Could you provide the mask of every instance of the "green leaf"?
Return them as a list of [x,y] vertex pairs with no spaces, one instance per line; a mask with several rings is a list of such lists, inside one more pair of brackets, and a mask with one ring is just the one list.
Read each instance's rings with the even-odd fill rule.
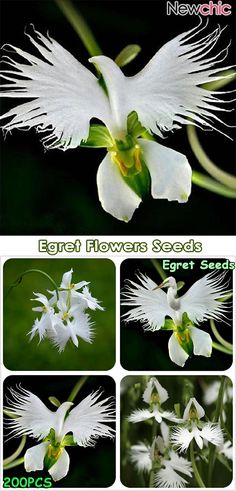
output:
[[139,45],[135,44],[130,44],[132,45],[127,45],[117,56],[115,59],[115,63],[120,67],[122,67],[133,61],[140,52],[141,51],[141,47]]
[[216,457],[222,465],[223,465],[231,472],[232,472],[232,468],[229,463],[228,459],[222,454],[217,453],[216,456]]
[[108,130],[105,126],[94,124],[95,125],[90,125],[90,129],[88,139],[85,141],[84,139],[80,144],[81,147],[105,148],[111,148],[114,143],[110,134]]
[[58,406],[59,408],[61,404],[60,402],[56,397],[52,396],[51,396],[47,398],[49,399],[49,401],[55,406],[58,408]]
[[180,403],[178,403],[174,404],[174,406],[175,412],[178,418],[181,418],[180,405]]

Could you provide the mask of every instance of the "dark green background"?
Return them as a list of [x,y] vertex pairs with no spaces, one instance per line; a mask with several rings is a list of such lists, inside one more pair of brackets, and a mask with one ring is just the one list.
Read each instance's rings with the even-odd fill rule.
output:
[[34,297],[33,292],[39,292],[45,294],[47,289],[52,290],[52,285],[46,278],[39,274],[33,273],[26,275],[19,286],[13,289],[4,301],[4,364],[10,370],[106,370],[112,368],[115,362],[115,266],[111,260],[97,259],[10,259],[4,265],[4,293],[11,286],[24,270],[34,268],[43,270],[52,277],[59,287],[63,273],[73,268],[74,272],[72,278],[75,283],[83,280],[92,281],[89,285],[92,295],[100,301],[105,310],[87,311],[94,322],[95,334],[94,342],[90,344],[79,338],[79,345],[77,349],[70,340],[61,355],[47,338],[39,344],[37,334],[30,343],[27,334],[31,329],[35,318],[41,314],[32,311],[32,307],[38,304],[29,300]]
[[[67,476],[61,480],[52,484],[52,489],[60,487],[67,489],[70,487],[89,487],[107,487],[112,485],[115,479],[115,447],[114,440],[107,438],[100,438],[94,447],[67,447],[67,451],[70,457],[70,467]],[[40,376],[10,376],[4,381],[4,404],[7,404],[5,396],[9,396],[8,388],[21,384],[23,388],[29,390],[38,396],[50,410],[55,410],[55,407],[48,401],[48,397],[53,396],[57,397],[60,402],[65,402],[74,386],[78,382],[79,376]],[[115,397],[115,384],[113,378],[106,376],[90,376],[74,400],[74,404],[77,404],[90,393],[99,389],[103,389],[103,393],[101,399],[111,396]],[[28,473],[25,471],[23,465],[4,471],[4,476],[31,477],[50,477],[47,471],[39,471]],[[4,459],[12,454],[19,444],[21,439],[14,438],[4,443]],[[37,444],[37,440],[28,437],[25,449]],[[114,423],[109,424],[114,427]]]
[[[234,234],[235,201],[214,194],[194,186],[188,204],[170,203],[166,200],[147,199],[140,207],[129,224],[118,221],[103,210],[98,201],[96,181],[96,174],[99,164],[105,156],[105,150],[83,149],[79,148],[66,151],[54,150],[45,152],[34,130],[29,132],[15,130],[4,140],[1,135],[2,148],[1,187],[1,209],[0,232],[7,235],[12,234],[139,234]],[[166,16],[166,0],[142,1],[74,1],[74,4],[79,8],[91,27],[104,53],[114,59],[121,49],[129,43],[139,43],[143,50],[136,60],[123,69],[126,75],[133,75],[143,67],[162,45],[176,35],[197,25],[199,19],[195,16]],[[24,29],[31,23],[44,34],[49,30],[50,34],[86,66],[91,69],[86,51],[77,35],[52,0],[37,1],[1,0],[2,31],[2,43],[11,43],[33,53],[38,54],[24,34]],[[226,171],[234,172],[234,143],[218,133],[209,131],[199,133],[204,147],[216,164]],[[217,52],[228,44],[229,39],[233,39],[228,62],[232,64],[235,48],[234,11],[234,1],[233,6],[233,15],[226,17],[211,17],[207,31],[213,30],[219,21],[222,27],[228,24],[228,29],[223,33]],[[192,167],[196,170],[202,170],[191,152],[184,129],[168,134],[168,138],[163,141],[164,145],[186,154]],[[2,112],[15,105],[14,101],[4,100]],[[235,119],[234,113],[224,114],[223,119],[232,124]],[[223,128],[232,137],[235,132],[228,128]]]
[[[168,341],[173,331],[144,331],[140,322],[124,322],[121,315],[121,363],[124,368],[128,370],[169,370],[176,371],[197,370],[224,370],[229,368],[232,363],[232,356],[223,353],[214,349],[210,358],[194,355],[186,361],[185,366],[182,368],[171,361],[168,352]],[[154,281],[159,285],[162,280],[150,260],[127,259],[121,264],[121,292],[125,285],[125,280],[129,279],[137,282],[136,273],[140,272],[148,275]],[[168,276],[174,276],[177,281],[184,281],[185,285],[179,292],[180,297],[191,287],[193,283],[207,274],[211,270],[200,270],[200,260],[196,258],[174,259],[169,258],[172,262],[189,261],[192,259],[195,263],[193,270],[187,270],[181,269],[175,273],[165,272]],[[232,343],[232,311],[228,313],[229,325],[221,322],[216,322],[216,327],[223,338]],[[204,322],[197,327],[209,333],[216,342],[208,322]],[[229,280],[229,284],[228,288],[232,288],[232,271],[228,271],[225,281]],[[212,259],[208,258],[209,261],[225,263],[225,259]],[[123,306],[121,313],[122,315],[130,308]],[[161,265],[163,259],[158,259]]]

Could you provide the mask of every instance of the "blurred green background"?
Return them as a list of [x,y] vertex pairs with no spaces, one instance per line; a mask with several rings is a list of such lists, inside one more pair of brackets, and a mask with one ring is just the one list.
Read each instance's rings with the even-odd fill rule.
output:
[[[40,141],[41,136],[33,130],[27,131],[14,130],[4,138],[1,133],[1,203],[0,232],[7,235],[16,234],[118,234],[179,234],[232,235],[235,228],[235,201],[194,186],[188,204],[180,204],[163,200],[154,200],[150,197],[145,200],[136,211],[132,220],[127,224],[114,218],[103,210],[98,200],[96,178],[98,166],[105,156],[105,150],[79,148],[65,151],[55,150],[45,151]],[[124,73],[131,76],[141,70],[161,46],[175,36],[196,26],[200,20],[195,16],[166,16],[166,0],[148,1],[88,1],[73,0],[74,4],[81,12],[94,33],[105,55],[114,59],[127,44],[136,43],[142,47],[142,51],[134,61],[124,68]],[[88,54],[81,41],[53,0],[42,1],[12,0],[1,0],[1,44],[10,43],[38,56],[37,51],[24,34],[24,29],[33,23],[36,29],[45,34],[47,32],[89,69],[94,70],[88,60]],[[214,131],[199,131],[199,136],[204,148],[216,164],[224,170],[233,173],[235,169],[234,162],[235,151],[234,142]],[[232,40],[226,65],[233,64],[235,48],[235,6],[233,1],[231,16],[224,17],[212,16],[206,33],[212,32],[220,21],[222,28],[228,24],[219,41],[217,52],[224,48]],[[202,171],[191,150],[184,129],[168,133],[167,138],[159,142],[186,155],[193,169]],[[2,113],[14,106],[18,100],[6,100],[2,101]],[[222,117],[228,124],[234,124],[234,113],[224,113]],[[230,128],[223,128],[229,136],[233,137],[235,131]],[[197,4],[199,0],[190,1]],[[226,87],[232,89],[232,84]]]
[[3,275],[4,295],[24,270],[33,268],[41,269],[50,275],[59,287],[63,273],[73,268],[74,272],[72,278],[75,283],[84,280],[91,282],[89,286],[92,295],[100,301],[105,310],[87,311],[94,322],[95,336],[93,343],[89,344],[79,338],[79,345],[77,349],[69,340],[64,351],[61,355],[48,339],[44,340],[38,345],[38,335],[30,342],[28,334],[38,313],[32,311],[32,307],[37,306],[37,302],[29,300],[34,297],[33,292],[39,292],[45,294],[47,289],[52,290],[52,284],[40,274],[32,273],[25,276],[20,285],[13,289],[5,299],[4,304],[4,363],[7,368],[13,370],[107,370],[112,368],[115,362],[115,264],[110,260],[102,259],[11,259],[4,264]]
[[[135,423],[129,423],[127,419],[131,412],[135,409],[147,409],[148,405],[142,400],[142,395],[146,386],[147,381],[151,376],[128,376],[123,378],[121,382],[121,482],[126,486],[134,488],[140,487],[144,487],[148,488],[148,477],[142,473],[138,473],[129,459],[129,447],[141,441],[151,441],[152,425],[149,424],[151,420],[145,422]],[[212,420],[215,411],[216,403],[207,406],[203,401],[205,388],[215,381],[221,381],[222,377],[214,376],[158,376],[158,380],[163,387],[168,390],[169,398],[163,405],[163,410],[173,410],[175,404],[180,402],[180,412],[182,417],[186,402],[185,397],[188,396],[187,401],[193,395],[204,408],[207,416],[202,421]],[[213,474],[213,487],[221,488],[230,485],[232,478],[232,471],[229,470],[216,459]],[[232,436],[232,417],[233,413],[232,404],[232,400],[224,403],[224,410],[226,417],[225,427]],[[207,483],[208,464],[198,459],[197,462],[198,467],[205,484]],[[195,487],[197,484],[193,476],[191,480],[188,476],[189,485],[186,487]],[[227,387],[232,387],[232,381],[227,377]],[[187,454],[181,454],[189,460],[189,449]],[[227,459],[229,467],[229,469],[233,462]],[[189,389],[193,389],[193,393],[189,393]],[[225,432],[225,440],[229,439]],[[198,454],[203,454],[200,450]]]
[[[211,357],[195,356],[189,357],[183,368],[182,368],[171,361],[168,352],[168,341],[173,331],[144,331],[141,322],[125,322],[122,316],[130,308],[122,305],[121,310],[121,363],[124,368],[128,370],[164,370],[179,371],[194,370],[198,371],[205,370],[224,370],[229,368],[232,363],[232,356],[214,349],[213,348]],[[137,278],[136,274],[140,272],[149,276],[156,284],[160,284],[162,280],[154,265],[155,259],[153,263],[150,259],[127,259],[121,263],[121,295],[127,279],[137,282]],[[201,270],[200,266],[202,259],[194,258],[187,258],[183,261],[188,261],[193,260],[195,264],[193,270],[189,269],[180,269],[174,273],[167,270],[165,272],[167,276],[174,276],[177,282],[184,280],[185,284],[178,294],[180,297],[191,287],[193,283],[207,274],[211,270]],[[216,322],[216,327],[223,338],[232,344],[233,331],[232,324],[232,309],[228,315],[228,324],[221,322]],[[196,326],[209,333],[214,341],[216,340],[211,330],[209,322],[204,322]],[[232,288],[232,271],[227,271],[227,275],[225,281],[229,280],[228,289]],[[212,261],[216,262],[225,263],[226,259],[222,258],[207,258],[209,263]],[[179,259],[167,258],[174,264],[184,260]],[[162,265],[162,259],[158,258],[159,265]]]
[[[98,487],[102,488],[111,486],[115,479],[115,445],[114,440],[107,438],[99,438],[94,447],[67,447],[67,451],[70,457],[70,467],[67,476],[61,480],[52,484],[52,488],[62,488],[79,487],[88,488]],[[7,377],[4,382],[4,403],[7,404],[6,397],[10,395],[8,388],[21,384],[23,388],[29,390],[38,396],[48,408],[53,411],[57,409],[48,401],[48,397],[53,396],[57,397],[61,403],[66,401],[70,393],[80,377],[68,375],[58,376],[35,376],[13,376]],[[115,382],[110,376],[89,376],[86,382],[81,389],[74,400],[75,406],[90,393],[99,389],[103,390],[101,399],[111,396],[115,397]],[[15,477],[32,477],[36,479],[39,477],[50,477],[47,471],[39,471],[28,473],[24,470],[23,464],[18,466],[4,471],[4,476]],[[14,452],[20,443],[20,438],[12,438],[4,443],[4,458],[6,458]],[[21,456],[23,456],[25,450],[37,444],[37,440],[29,437]],[[109,423],[110,426],[114,427],[114,423]]]

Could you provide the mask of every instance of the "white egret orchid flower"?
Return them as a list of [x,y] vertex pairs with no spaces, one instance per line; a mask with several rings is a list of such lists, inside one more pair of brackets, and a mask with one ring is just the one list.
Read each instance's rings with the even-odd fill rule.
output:
[[[174,277],[167,278],[158,286],[147,275],[141,274],[137,274],[138,283],[128,280],[123,293],[123,299],[122,304],[133,308],[123,315],[127,321],[138,321],[142,323],[144,330],[149,330],[153,332],[162,329],[166,329],[165,324],[166,318],[170,318],[174,321],[167,328],[174,331],[170,338],[168,343],[169,355],[172,361],[178,365],[183,367],[190,354],[192,354],[210,357],[212,350],[212,340],[209,334],[200,329],[195,326],[209,319],[226,322],[226,314],[230,307],[229,303],[220,301],[226,295],[232,292],[227,289],[228,282],[224,282],[225,274],[214,271],[209,273],[194,283],[184,295],[180,297],[177,294],[178,286]],[[166,294],[162,288],[169,288]]]
[[[37,333],[39,336],[39,341],[48,337],[53,345],[57,347],[60,354],[64,349],[70,339],[77,348],[79,343],[78,337],[89,343],[92,343],[94,336],[93,324],[89,315],[85,312],[87,309],[96,310],[104,310],[99,301],[92,296],[87,286],[90,282],[82,281],[76,284],[72,283],[72,277],[73,269],[63,274],[61,284],[58,291],[48,291],[51,296],[49,299],[44,295],[40,293],[35,294],[36,299],[32,299],[40,302],[44,305],[41,307],[35,307],[31,310],[38,312],[42,312],[41,319],[36,319],[30,332],[30,341]],[[79,292],[80,288],[83,292]]]
[[151,418],[155,418],[158,423],[161,423],[163,419],[165,419],[176,422],[180,421],[176,416],[174,412],[170,411],[166,411],[161,408],[161,406],[168,398],[168,392],[161,385],[156,378],[152,377],[148,382],[145,390],[143,394],[143,400],[151,407],[148,409],[140,409],[134,410],[128,418],[128,422],[136,423],[147,420]]
[[208,422],[206,423],[201,421],[205,414],[203,407],[199,404],[195,398],[190,398],[184,412],[183,417],[184,424],[173,428],[171,437],[170,439],[173,445],[174,445],[182,452],[186,452],[193,439],[201,450],[203,447],[204,443],[209,442],[218,447],[223,447],[224,439],[222,430],[218,423],[214,423]]
[[99,390],[90,394],[72,409],[73,403],[68,401],[61,404],[56,411],[50,411],[36,395],[25,389],[19,386],[18,390],[10,389],[12,400],[8,400],[8,405],[5,409],[13,414],[15,418],[7,418],[6,425],[10,430],[9,437],[17,437],[27,435],[43,442],[29,448],[26,452],[24,458],[24,465],[27,472],[42,470],[45,466],[55,482],[67,475],[69,468],[70,461],[69,456],[65,448],[67,446],[76,445],[84,447],[90,446],[94,446],[99,437],[108,437],[112,438],[115,430],[106,424],[115,420],[112,398],[109,397],[98,401],[101,395]]
[[[2,84],[1,97],[31,99],[11,109],[0,117],[9,120],[2,127],[5,132],[15,129],[28,129],[35,127],[38,132],[48,132],[42,140],[46,149],[56,148],[66,150],[89,142],[90,122],[93,117],[99,120],[107,127],[104,145],[108,151],[98,170],[97,177],[98,195],[103,208],[119,220],[129,221],[147,189],[147,173],[151,179],[151,191],[153,198],[162,198],[182,203],[187,201],[191,191],[191,168],[185,156],[154,141],[145,140],[145,135],[147,130],[162,138],[165,132],[180,128],[182,125],[191,124],[208,129],[215,129],[213,121],[222,122],[214,111],[223,111],[222,105],[223,101],[219,96],[220,92],[204,89],[201,84],[225,78],[220,72],[230,67],[219,68],[219,64],[227,57],[228,47],[213,55],[212,51],[220,38],[222,30],[218,27],[211,33],[199,38],[199,33],[206,28],[200,25],[175,37],[162,47],[139,73],[131,77],[126,77],[114,61],[106,56],[94,56],[88,60],[102,73],[102,82],[79,62],[55,40],[36,31],[32,35],[26,34],[42,57],[38,57],[11,45],[5,45],[5,50],[10,50],[23,59],[24,63],[15,60],[8,56],[2,57],[8,68],[1,71],[1,77],[8,83]],[[137,117],[138,125],[129,124],[129,118],[134,113]]]
[[183,474],[190,477],[192,476],[192,470],[191,463],[186,459],[178,455],[174,450],[170,448],[169,433],[169,428],[163,421],[160,427],[162,436],[155,437],[151,446],[143,442],[131,446],[130,451],[130,459],[131,461],[139,472],[147,472],[154,471],[154,479],[155,487],[168,488],[177,488],[184,487],[188,482],[180,475]]

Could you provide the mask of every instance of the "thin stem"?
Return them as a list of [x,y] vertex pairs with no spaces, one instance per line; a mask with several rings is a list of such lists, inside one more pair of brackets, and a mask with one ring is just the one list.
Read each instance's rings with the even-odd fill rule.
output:
[[[221,383],[219,391],[215,413],[213,421],[217,423],[220,419],[220,417],[223,407],[223,403],[224,393],[226,382],[226,377],[222,376],[221,379]],[[216,446],[212,444],[211,445],[209,455],[208,479],[208,486],[211,486],[213,470],[215,462],[215,458]]]
[[22,457],[18,459],[13,462],[9,463],[8,465],[4,466],[4,470],[10,469],[19,465],[23,464],[24,462],[24,457]]
[[213,348],[226,354],[232,355],[233,353],[231,352],[233,351],[226,348],[220,344],[216,343],[217,342],[212,342],[212,346]]
[[155,259],[152,259],[150,260],[153,265],[159,274],[163,281],[164,280],[167,278],[167,274],[164,271],[159,261]]
[[233,350],[233,345],[225,340],[220,334],[217,329],[215,325],[215,324],[214,320],[211,319],[210,321],[210,325],[213,332],[216,338],[219,342],[220,343],[224,346],[229,350]]
[[193,170],[192,175],[192,182],[197,185],[203,188],[213,192],[220,195],[224,196],[228,198],[236,198],[236,191],[230,188],[228,188],[224,185],[207,176],[206,176],[199,172]]
[[69,402],[73,402],[76,396],[87,380],[88,378],[88,376],[82,376],[75,385],[70,394],[67,400]]
[[7,298],[10,293],[12,290],[12,289],[16,287],[21,283],[24,276],[31,273],[37,273],[41,274],[47,278],[53,285],[55,289],[57,298],[58,301],[59,299],[59,293],[57,285],[53,279],[45,272],[41,270],[37,269],[30,269],[25,271],[24,271],[9,288],[6,293],[5,298]]
[[5,466],[9,464],[13,461],[19,456],[25,445],[26,441],[26,437],[24,434],[21,440],[20,444],[13,454],[7,458],[3,460],[3,466]]
[[93,56],[101,55],[102,51],[95,38],[93,34],[80,12],[75,8],[70,0],[55,0],[57,5],[75,30],[76,31],[87,50],[90,55]]
[[229,173],[222,170],[212,162],[212,161],[205,152],[199,141],[197,134],[196,128],[191,125],[187,125],[187,134],[190,145],[194,154],[198,161],[205,170],[214,178],[218,181],[231,189],[236,190],[236,177],[235,177]]
[[199,486],[199,487],[204,488],[206,487],[203,481],[199,472],[195,461],[194,450],[194,440],[192,440],[190,444],[190,456],[192,464],[192,468],[193,468],[194,475]]
[[[154,483],[155,479],[155,475],[153,467],[150,472],[149,481],[149,488],[153,488],[155,487]],[[157,426],[157,422],[154,418],[152,424],[152,444],[154,439],[156,436]]]

